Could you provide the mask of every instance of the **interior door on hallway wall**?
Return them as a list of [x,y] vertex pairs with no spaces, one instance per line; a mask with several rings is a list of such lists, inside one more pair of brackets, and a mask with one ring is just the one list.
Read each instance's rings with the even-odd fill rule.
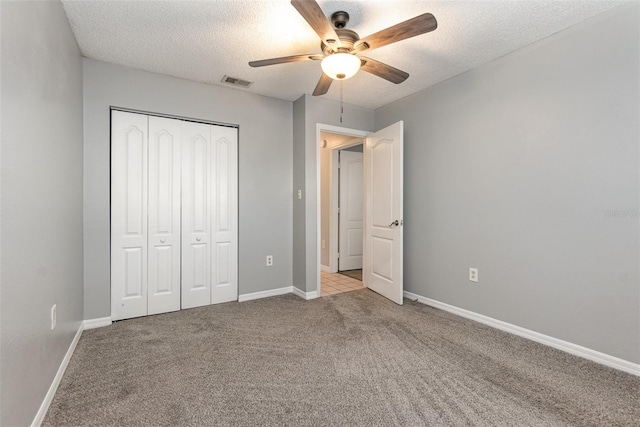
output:
[[363,256],[363,153],[341,150],[340,155],[339,196],[340,200],[339,223],[339,271],[361,269]]
[[118,111],[112,111],[111,280],[112,319],[116,320],[166,312],[210,304],[237,300],[237,129],[233,128]]

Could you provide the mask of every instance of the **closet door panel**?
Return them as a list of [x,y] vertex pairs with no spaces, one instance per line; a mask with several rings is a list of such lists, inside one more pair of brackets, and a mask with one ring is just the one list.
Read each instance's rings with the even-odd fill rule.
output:
[[180,310],[180,246],[181,220],[180,215],[181,149],[181,121],[151,116],[149,120],[149,169],[148,244],[149,249],[148,268],[148,315]]
[[[209,287],[209,276],[208,253],[208,243],[203,244],[191,242],[190,249],[191,252],[189,256],[190,260],[189,266],[191,270],[191,280],[190,289],[193,291],[206,292]],[[198,304],[202,306],[207,304]]]
[[147,116],[122,112],[112,111],[111,181],[111,311],[113,320],[142,316],[147,314],[147,191],[148,123]]
[[210,304],[211,292],[210,238],[211,186],[211,138],[209,125],[189,122],[182,122],[182,262],[182,308],[189,308]]
[[211,197],[214,202],[214,209],[212,209],[212,239],[214,243],[211,257],[212,277],[211,303],[219,303],[238,300],[237,267],[237,156],[237,129],[219,126],[212,126],[211,130],[213,146],[211,162],[212,166],[212,173],[215,177],[211,192]]

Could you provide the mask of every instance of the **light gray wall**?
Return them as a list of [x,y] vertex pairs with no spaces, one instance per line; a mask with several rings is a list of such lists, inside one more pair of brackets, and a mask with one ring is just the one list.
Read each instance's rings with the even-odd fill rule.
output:
[[[109,107],[113,106],[239,125],[239,294],[245,294],[292,285],[292,204],[291,200],[292,172],[292,103],[236,90],[193,82],[86,59],[84,63],[84,118],[85,122],[84,173],[85,319],[110,316],[109,212],[110,176],[109,162],[110,148]],[[265,267],[265,255],[274,255],[274,267]]]
[[[405,125],[405,220],[404,273],[406,290],[637,363],[640,362],[639,188],[639,62],[639,15],[637,4],[597,17],[451,80],[376,110],[376,130],[402,119]],[[479,267],[479,284],[468,282],[468,267]]]
[[318,162],[316,132],[317,123],[359,130],[371,131],[373,127],[374,112],[370,109],[344,104],[343,123],[340,123],[340,102],[305,95],[294,102],[294,178],[293,185],[294,193],[301,188],[303,192],[303,197],[301,201],[294,198],[293,271],[294,285],[302,291],[311,292],[316,290],[317,279],[319,270],[318,253],[319,244],[317,236],[318,224],[317,212],[319,208],[317,199],[318,175]]
[[[83,289],[82,274],[82,64],[79,51],[60,2],[1,2],[1,151],[1,208],[0,239],[3,250],[0,258],[1,284],[1,344],[0,367],[2,378],[0,389],[2,414],[0,424],[4,426],[25,426],[32,422],[82,321]],[[57,327],[50,330],[50,308],[57,304]]]

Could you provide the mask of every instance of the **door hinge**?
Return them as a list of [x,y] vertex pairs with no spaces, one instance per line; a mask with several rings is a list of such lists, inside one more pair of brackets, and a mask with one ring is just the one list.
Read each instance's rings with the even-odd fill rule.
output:
[[340,214],[340,207],[337,208],[337,213]]
[[340,254],[338,251],[337,256],[338,260],[340,258]]

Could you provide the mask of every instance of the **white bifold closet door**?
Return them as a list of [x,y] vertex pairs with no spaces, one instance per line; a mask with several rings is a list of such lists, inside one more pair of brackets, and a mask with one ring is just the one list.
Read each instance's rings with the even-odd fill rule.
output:
[[148,315],[180,310],[180,279],[181,263],[180,248],[181,226],[180,180],[181,162],[181,145],[180,141],[182,121],[150,116],[149,122],[148,169],[148,269],[147,277],[148,281]]
[[112,115],[111,180],[111,283],[112,319],[116,320],[140,316],[147,314],[147,201],[148,165],[148,116],[132,115],[114,111]]
[[237,129],[233,128],[117,111],[112,111],[111,271],[112,319],[116,320],[217,303],[237,300]]
[[236,237],[237,222],[236,207],[237,181],[236,177],[237,153],[236,142],[238,129],[194,123],[190,123],[183,133],[182,146],[183,165],[182,178],[182,309],[237,300],[237,260]]

